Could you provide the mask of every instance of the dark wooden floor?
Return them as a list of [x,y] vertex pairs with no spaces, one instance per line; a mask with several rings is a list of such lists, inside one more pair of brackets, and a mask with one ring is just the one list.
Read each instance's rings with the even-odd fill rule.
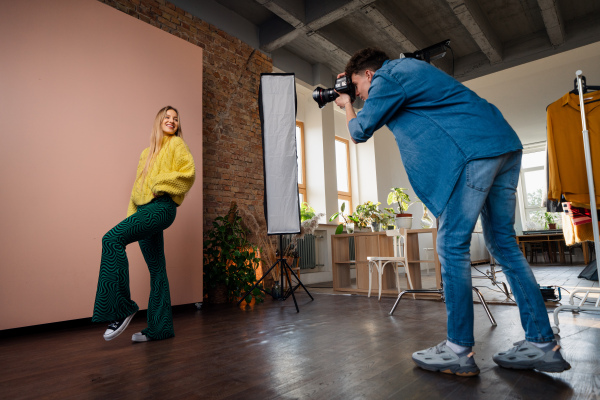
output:
[[506,349],[523,336],[515,306],[490,306],[499,326],[492,328],[481,307],[476,305],[476,359],[482,373],[476,378],[464,378],[421,370],[410,361],[412,352],[434,345],[444,339],[445,313],[443,302],[404,299],[393,317],[387,316],[393,300],[314,293],[315,301],[311,301],[304,293],[299,295],[300,314],[296,314],[292,298],[284,302],[268,300],[263,304],[243,311],[232,306],[206,307],[199,312],[192,305],[178,308],[174,318],[176,337],[169,340],[144,343],[130,343],[131,334],[146,326],[142,315],[138,315],[124,334],[110,342],[103,341],[104,324],[94,324],[36,332],[25,332],[0,339],[0,399],[348,399],[600,399],[600,315],[592,313],[573,315],[569,312],[561,313],[561,340],[566,358],[574,368],[561,374],[507,370],[496,366],[491,359],[493,353]]

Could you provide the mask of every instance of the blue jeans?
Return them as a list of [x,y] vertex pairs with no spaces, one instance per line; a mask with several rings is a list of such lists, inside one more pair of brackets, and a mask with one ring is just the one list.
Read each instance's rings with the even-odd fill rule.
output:
[[474,322],[470,256],[470,248],[471,236],[480,213],[486,245],[491,254],[501,266],[511,288],[520,313],[521,323],[525,331],[526,340],[533,342],[548,342],[554,339],[545,305],[535,278],[528,263],[516,243],[514,230],[516,199],[516,191],[521,163],[522,151],[516,151],[493,158],[473,160],[466,165],[439,220],[437,247],[442,267],[442,276],[446,301],[447,317],[447,339],[456,344],[464,346],[474,346],[473,330]]

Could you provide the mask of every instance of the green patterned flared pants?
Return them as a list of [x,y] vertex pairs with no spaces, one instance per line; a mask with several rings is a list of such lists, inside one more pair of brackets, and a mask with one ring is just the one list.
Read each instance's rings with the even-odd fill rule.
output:
[[166,262],[164,252],[163,230],[167,229],[174,221],[176,213],[176,204],[169,195],[164,195],[138,208],[137,212],[125,219],[108,232],[102,239],[102,257],[92,322],[109,322],[125,318],[138,310],[138,305],[131,300],[129,280],[129,265],[125,249],[128,244],[138,241],[149,270],[151,281],[151,288],[147,315],[148,327],[141,332],[151,339],[165,339],[174,336],[168,278],[166,272]]

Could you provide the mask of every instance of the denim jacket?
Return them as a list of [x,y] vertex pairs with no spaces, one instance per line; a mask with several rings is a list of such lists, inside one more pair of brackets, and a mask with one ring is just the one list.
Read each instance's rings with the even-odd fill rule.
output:
[[393,132],[411,185],[417,195],[436,217],[441,214],[465,165],[471,160],[494,157],[523,148],[516,133],[504,118],[498,109],[450,76],[424,61],[408,58],[386,61],[373,76],[364,107],[348,125],[351,136],[358,143],[367,141],[375,131],[385,125]]

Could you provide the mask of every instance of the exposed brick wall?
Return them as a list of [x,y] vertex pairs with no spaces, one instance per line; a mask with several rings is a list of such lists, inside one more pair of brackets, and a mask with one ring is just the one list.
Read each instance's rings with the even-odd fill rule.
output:
[[204,229],[210,227],[215,217],[226,213],[232,200],[237,201],[238,205],[262,216],[264,193],[262,143],[257,101],[260,73],[272,71],[272,59],[234,37],[164,0],[98,0],[145,22],[203,48],[203,171]]

